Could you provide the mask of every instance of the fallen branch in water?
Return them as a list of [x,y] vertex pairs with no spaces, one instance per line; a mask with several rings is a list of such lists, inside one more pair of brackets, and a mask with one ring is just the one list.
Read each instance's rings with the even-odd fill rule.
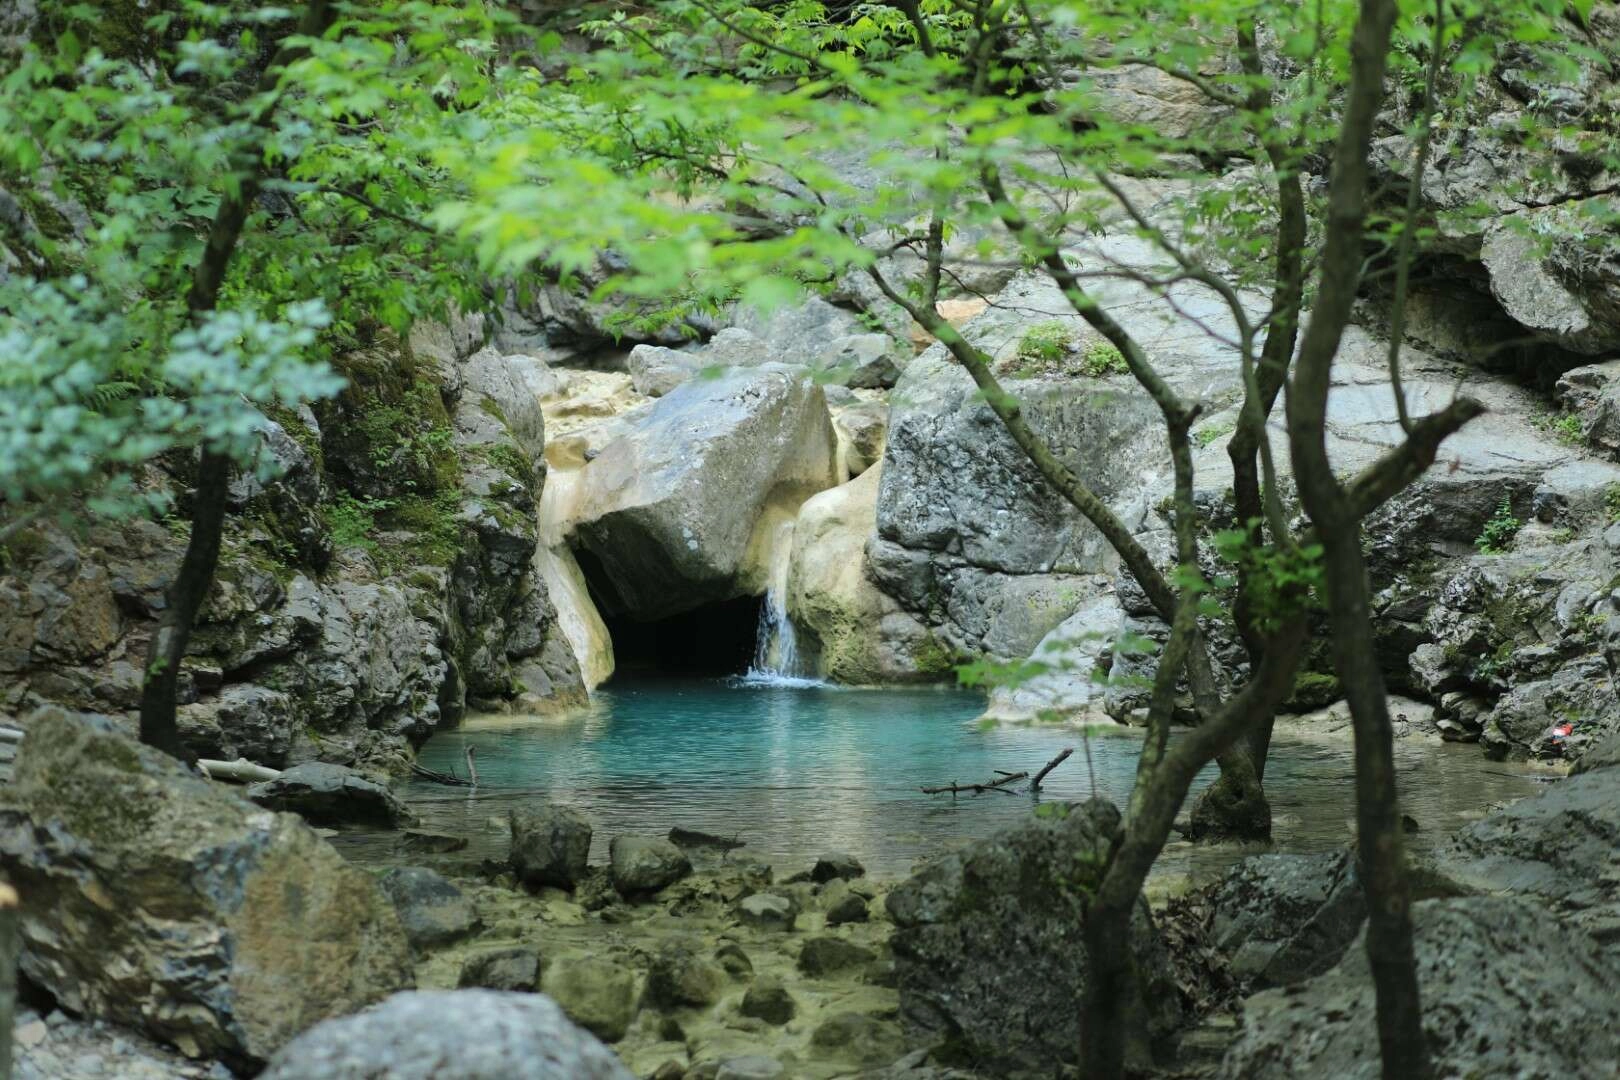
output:
[[1033,779],[1030,786],[1031,791],[1038,791],[1044,778],[1055,768],[1069,757],[1073,752],[1073,747],[1065,748],[1042,768]]
[[428,769],[412,761],[411,768],[413,774],[422,778],[445,785],[472,787],[477,786],[473,781],[451,774],[443,773]]
[[1026,778],[1030,775],[1026,772],[1008,773],[1003,774],[997,779],[980,784],[959,785],[954,782],[947,786],[921,788],[922,793],[927,794],[949,793],[954,794],[965,792],[977,794],[988,791],[1004,791],[1004,785]]
[[676,826],[670,829],[667,838],[679,848],[710,848],[725,851],[735,850],[746,846],[746,842],[734,837],[729,838],[694,830],[690,830]]

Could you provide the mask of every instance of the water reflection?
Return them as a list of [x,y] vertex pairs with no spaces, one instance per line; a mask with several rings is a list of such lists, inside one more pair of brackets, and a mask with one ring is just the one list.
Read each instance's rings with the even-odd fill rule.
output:
[[[481,717],[431,740],[420,757],[427,768],[453,772],[468,745],[476,746],[482,787],[471,793],[414,780],[404,792],[428,829],[468,836],[475,854],[498,858],[505,853],[504,817],[510,807],[552,799],[575,806],[596,824],[594,859],[604,859],[607,839],[618,833],[664,834],[673,825],[745,839],[747,853],[787,868],[830,848],[848,849],[880,877],[904,876],[917,860],[1015,823],[1031,812],[1034,796],[999,792],[973,796],[923,796],[921,786],[988,779],[997,769],[1034,771],[1066,745],[1077,752],[1048,778],[1042,798],[1080,800],[1095,791],[1122,803],[1133,781],[1139,736],[1114,729],[1086,739],[1067,729],[1002,725],[986,729],[973,722],[983,708],[982,697],[958,691],[797,688],[688,681],[629,684],[604,691],[587,711],[565,718]],[[1267,776],[1279,847],[1317,851],[1345,843],[1353,833],[1351,765],[1347,741],[1282,737],[1275,742]],[[1477,748],[1406,740],[1397,746],[1404,810],[1421,824],[1413,845],[1430,843],[1492,803],[1515,799],[1536,790],[1533,775],[1482,759]],[[1176,844],[1162,863],[1167,871],[1213,872],[1235,856],[1234,850]],[[338,842],[358,856],[392,841],[348,833]],[[1211,768],[1197,781],[1199,789],[1214,776]]]

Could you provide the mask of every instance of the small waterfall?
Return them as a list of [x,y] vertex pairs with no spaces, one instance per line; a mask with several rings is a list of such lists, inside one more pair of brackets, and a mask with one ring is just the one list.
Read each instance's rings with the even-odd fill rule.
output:
[[744,677],[747,682],[772,685],[805,686],[820,685],[820,681],[807,672],[800,657],[795,629],[787,609],[788,583],[791,561],[794,518],[788,517],[776,524],[770,535],[767,559],[768,573],[764,600],[760,611],[753,664]]

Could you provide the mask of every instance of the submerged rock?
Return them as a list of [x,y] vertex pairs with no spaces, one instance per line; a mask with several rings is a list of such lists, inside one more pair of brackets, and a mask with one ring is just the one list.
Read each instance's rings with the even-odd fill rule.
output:
[[614,887],[623,895],[627,896],[658,891],[692,873],[692,864],[683,851],[671,842],[665,839],[619,836],[610,842],[610,871]]
[[265,1060],[296,1033],[327,1017],[353,1011],[413,982],[408,949],[398,918],[370,876],[352,866],[297,818],[260,809],[185,769],[179,762],[83,717],[48,709],[32,717],[0,815],[0,867],[23,896],[21,970],[72,1012],[132,1025],[187,1052],[247,1065]]
[[614,961],[593,956],[558,959],[544,975],[543,985],[547,994],[554,998],[572,1020],[605,1041],[614,1042],[624,1037],[636,1012],[636,976],[631,969]]
[[1313,855],[1265,854],[1247,857],[1227,872],[1209,899],[1215,913],[1211,932],[1216,945],[1229,956],[1233,972],[1240,977],[1257,979],[1260,985],[1288,985],[1323,972],[1337,962],[1361,928],[1368,912],[1351,851]]
[[743,898],[736,906],[736,914],[742,923],[764,929],[787,931],[794,929],[797,913],[797,905],[789,898],[773,893],[757,893]]
[[249,786],[245,795],[253,802],[272,810],[296,813],[313,823],[322,825],[375,824],[392,827],[415,822],[415,817],[398,797],[386,787],[345,766],[322,762],[306,762],[284,771],[279,777]]
[[[1004,1073],[1021,1069],[1048,1072],[1058,1063],[1076,1063],[1080,1046],[1080,1009],[1088,979],[1082,913],[1085,895],[1097,883],[1085,877],[1120,819],[1112,805],[1096,800],[1071,809],[1063,819],[1039,818],[941,858],[889,893],[886,906],[897,928],[892,938],[902,1022],[922,1036],[949,1039],[955,1052],[981,1069]],[[1168,1034],[1180,1018],[1180,1005],[1167,953],[1144,902],[1131,926],[1146,1014],[1135,1017],[1131,1039],[1139,1043]]]
[[835,880],[850,880],[864,876],[866,872],[864,866],[853,856],[843,852],[828,852],[819,856],[810,873],[811,880],[818,883],[824,883]]
[[390,870],[379,879],[380,886],[395,907],[410,944],[417,949],[434,948],[452,943],[470,935],[482,924],[471,901],[461,890],[433,870],[419,867],[401,867]]
[[510,813],[511,842],[510,861],[521,883],[534,887],[547,885],[573,889],[585,876],[593,829],[584,817],[568,807],[553,804],[536,809],[516,809]]
[[[1550,924],[1545,906],[1516,899],[1482,897],[1420,902],[1413,907],[1415,949],[1426,1039],[1437,1077],[1531,1077],[1598,1076],[1620,1058],[1620,999],[1611,990],[1620,980],[1620,962],[1602,952],[1581,931]],[[1298,986],[1261,992],[1244,1002],[1244,1033],[1224,1058],[1220,1075],[1228,1080],[1291,1080],[1308,1077],[1332,1077],[1336,1080],[1374,1080],[1381,1075],[1373,989],[1363,938],[1358,938],[1335,968]]]
[[903,1054],[907,1048],[898,1025],[862,1013],[846,1012],[837,1014],[822,1023],[811,1036],[811,1047],[825,1056],[871,1065],[888,1064]]
[[394,1080],[632,1080],[632,1075],[595,1036],[571,1024],[556,1003],[541,994],[513,994],[484,990],[404,992],[361,1014],[320,1024],[294,1041],[279,1054],[259,1080],[371,1080],[382,1075]]
[[714,1004],[728,982],[727,972],[715,962],[703,956],[690,944],[679,941],[667,942],[655,958],[649,971],[646,988],[646,999],[655,1006],[665,1008],[688,1006],[701,1007]]
[[796,1016],[797,1007],[792,995],[777,979],[761,978],[749,987],[739,1007],[741,1015],[757,1018],[778,1026],[785,1025]]
[[503,991],[522,992],[534,992],[540,988],[541,956],[534,948],[513,947],[488,951],[471,956],[464,963],[458,977],[457,988],[480,988]]
[[821,936],[807,940],[804,944],[797,959],[798,970],[813,977],[824,977],[871,962],[877,957],[871,950],[835,936]]

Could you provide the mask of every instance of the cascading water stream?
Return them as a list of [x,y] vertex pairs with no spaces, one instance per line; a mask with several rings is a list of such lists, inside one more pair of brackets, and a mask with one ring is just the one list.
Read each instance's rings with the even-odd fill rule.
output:
[[807,671],[799,652],[795,629],[787,609],[788,581],[791,563],[794,520],[790,518],[777,525],[770,543],[766,590],[759,617],[753,663],[744,677],[745,682],[778,685],[820,685],[820,681]]

